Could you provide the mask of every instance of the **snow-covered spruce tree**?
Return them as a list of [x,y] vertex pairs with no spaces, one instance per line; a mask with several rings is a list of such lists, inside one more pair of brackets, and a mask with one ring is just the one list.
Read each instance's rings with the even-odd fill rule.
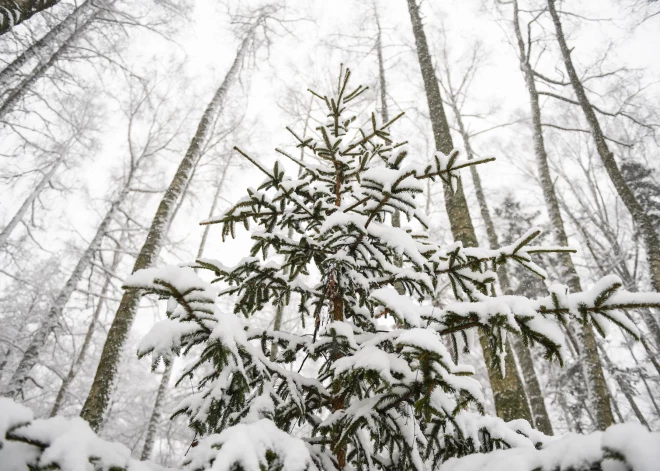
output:
[[[141,343],[139,355],[152,354],[154,365],[176,353],[192,357],[180,380],[196,382],[195,391],[179,405],[174,415],[186,414],[200,441],[185,458],[188,469],[258,470],[426,470],[448,459],[499,448],[543,446],[547,438],[521,420],[507,423],[483,414],[483,396],[470,367],[459,365],[457,356],[468,348],[477,328],[488,336],[496,366],[502,368],[507,332],[520,336],[526,344],[541,344],[548,360],[562,360],[564,342],[559,325],[572,317],[605,332],[608,318],[636,336],[638,331],[619,310],[660,304],[660,294],[625,293],[616,277],[605,277],[588,292],[568,294],[564,286],[551,287],[551,295],[534,300],[519,296],[492,297],[496,266],[510,260],[543,277],[545,272],[531,260],[534,253],[566,250],[561,248],[529,246],[540,231],[532,229],[512,244],[495,250],[463,247],[459,242],[442,249],[423,232],[428,225],[417,206],[424,178],[441,178],[454,183],[459,169],[484,161],[457,162],[457,152],[436,155],[431,166],[411,164],[402,143],[395,143],[389,129],[399,116],[383,124],[374,113],[362,129],[350,106],[366,88],[348,89],[350,71],[342,71],[332,97],[313,93],[329,110],[315,137],[296,139],[316,160],[304,163],[278,149],[302,170],[296,179],[287,177],[281,163],[268,170],[241,150],[235,149],[265,174],[265,181],[220,217],[206,223],[223,223],[223,237],[234,236],[237,224],[251,229],[253,244],[250,255],[231,268],[212,259],[201,259],[192,267],[168,267],[137,271],[124,285],[168,298],[167,319],[157,324]],[[300,333],[256,327],[249,318],[269,307],[295,306],[307,327]],[[430,303],[440,282],[450,281],[456,301],[440,310]],[[411,228],[392,228],[388,220],[396,210],[406,217]],[[217,298],[233,296],[234,312],[220,309]],[[211,282],[201,280],[192,268],[204,268],[214,276]],[[454,355],[443,345],[443,335],[452,339]]]

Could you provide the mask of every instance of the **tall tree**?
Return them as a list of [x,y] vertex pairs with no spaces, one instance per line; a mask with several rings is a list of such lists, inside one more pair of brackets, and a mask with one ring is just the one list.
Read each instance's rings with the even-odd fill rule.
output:
[[[452,110],[457,127],[464,144],[467,160],[473,160],[475,156],[472,144],[472,138],[466,125],[462,110],[470,85],[479,66],[479,45],[474,46],[469,64],[463,76],[458,78],[458,88],[452,79],[452,72],[453,64],[450,65],[446,44],[443,48],[443,74],[440,83],[444,90],[447,102]],[[534,366],[532,356],[528,348],[518,339],[510,335],[510,340],[513,351],[518,360],[526,388],[526,395],[529,402],[534,426],[539,430],[548,435],[553,435],[553,429],[544,399],[543,393]],[[470,171],[481,215],[485,226],[489,247],[494,250],[501,245],[486,198],[480,175],[476,166],[471,166]],[[499,283],[502,293],[507,294],[512,292],[512,286],[506,265],[501,264],[497,273]],[[513,242],[509,239],[506,243]],[[533,293],[525,293],[531,296]]]
[[[448,155],[453,151],[454,147],[443,104],[441,93],[424,31],[417,0],[407,0],[416,45],[419,64],[424,84],[436,148],[438,152]],[[506,349],[506,376],[502,376],[498,371],[490,367],[488,371],[498,416],[506,420],[522,418],[532,422],[532,415],[525,394],[523,383],[515,364],[515,360],[509,347]],[[466,247],[477,247],[478,242],[461,182],[459,177],[455,190],[449,184],[444,184],[445,205],[454,239],[461,242]],[[487,364],[492,366],[493,360],[486,345],[487,339],[482,335],[479,337]]]
[[555,0],[548,0],[547,4],[554,26],[557,40],[567,74],[579,105],[584,114],[603,165],[618,194],[630,213],[644,241],[645,245],[652,282],[656,290],[660,291],[660,240],[651,219],[637,199],[621,172],[614,156],[610,149],[595,110],[588,97],[584,86],[577,72],[571,56],[571,50],[568,46],[559,15],[555,5]]
[[[133,272],[151,266],[157,259],[174,211],[177,203],[185,189],[195,167],[202,155],[202,150],[212,134],[212,123],[216,115],[222,111],[231,88],[238,78],[240,67],[252,41],[257,27],[267,18],[268,10],[258,16],[248,30],[239,46],[233,62],[224,79],[206,108],[199,123],[190,145],[158,207],[143,245],[133,267]],[[121,353],[134,319],[139,302],[139,294],[137,290],[127,290],[123,296],[108,333],[91,389],[80,416],[91,424],[93,430],[99,430],[109,400],[112,385],[115,380]]]
[[[531,46],[526,46],[521,30],[520,24],[518,0],[513,0],[513,25],[518,55],[528,93],[531,110],[534,151],[537,162],[538,173],[545,202],[550,218],[553,233],[558,244],[562,246],[568,246],[568,239],[550,171],[549,160],[544,141],[541,117],[541,110],[532,63]],[[597,428],[603,430],[614,423],[607,387],[600,362],[595,337],[591,327],[576,326],[579,332],[581,349],[585,351],[581,359],[586,382],[586,386],[589,402],[593,409]],[[578,292],[582,290],[580,280],[569,253],[560,254],[564,279],[573,292]]]

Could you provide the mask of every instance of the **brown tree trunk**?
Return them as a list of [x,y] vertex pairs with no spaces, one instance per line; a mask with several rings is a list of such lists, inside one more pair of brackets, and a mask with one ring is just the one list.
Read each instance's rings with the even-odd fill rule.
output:
[[[518,360],[524,381],[533,419],[533,426],[547,435],[553,435],[552,424],[544,400],[544,396],[534,367],[531,353],[518,337],[510,334],[509,339],[514,353]],[[478,170],[475,166],[471,166],[470,170],[482,218],[484,222],[490,248],[495,249],[500,246],[495,226],[490,213]],[[451,79],[450,66],[445,63],[447,80],[447,98],[455,116],[459,132],[463,140],[468,160],[472,160],[474,155],[470,136],[465,126]],[[511,285],[505,265],[501,265],[498,270],[498,278],[502,294],[510,294]]]
[[[238,76],[241,64],[246,53],[253,33],[251,30],[239,47],[233,63],[219,88],[203,114],[191,143],[158,207],[147,236],[134,265],[133,272],[152,266],[159,254],[175,207],[201,155],[203,147],[210,137],[214,118],[222,109],[230,88]],[[130,289],[125,291],[109,331],[90,392],[80,416],[87,421],[94,430],[98,430],[100,426],[109,401],[112,385],[116,377],[121,354],[136,313],[140,298],[138,290]]]
[[548,6],[555,28],[557,38],[566,70],[578,102],[584,114],[596,145],[596,149],[611,180],[618,194],[630,213],[644,240],[652,281],[656,291],[660,291],[660,241],[651,221],[622,175],[613,154],[609,149],[606,139],[594,110],[588,98],[584,87],[575,69],[563,31],[561,22],[558,13],[555,8],[555,0],[548,0]]
[[[433,66],[416,0],[407,0],[419,61],[427,99],[436,149],[448,155],[454,148],[443,105],[440,90]],[[507,421],[522,418],[532,422],[532,415],[526,399],[522,381],[517,371],[511,350],[507,347],[505,359],[506,377],[502,376],[491,368],[488,368],[489,377],[495,400],[495,405],[498,416]],[[454,240],[461,241],[465,247],[477,247],[478,242],[470,215],[461,180],[459,179],[455,193],[449,186],[444,185],[445,204]],[[491,365],[492,355],[489,351],[486,337],[480,333],[479,338],[487,365]]]
[[[561,246],[569,246],[559,205],[550,173],[548,159],[543,137],[539,99],[533,72],[520,28],[518,4],[517,0],[513,0],[514,17],[513,22],[518,47],[520,63],[530,98],[534,147],[543,194],[550,218],[556,242]],[[573,322],[571,328],[577,329],[582,349],[581,361],[585,376],[588,398],[595,414],[597,428],[603,430],[614,423],[607,387],[599,359],[596,341],[592,328],[588,326],[580,326]],[[559,255],[564,278],[573,293],[582,291],[580,281],[569,253],[563,253]]]
[[15,26],[27,20],[38,13],[52,7],[60,2],[60,0],[0,0],[0,36],[6,33]]

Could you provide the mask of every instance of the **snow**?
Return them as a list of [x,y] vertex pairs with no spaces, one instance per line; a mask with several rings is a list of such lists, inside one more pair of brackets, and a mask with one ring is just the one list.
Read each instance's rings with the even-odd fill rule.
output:
[[624,458],[626,463],[630,465],[634,471],[657,471],[660,467],[660,432],[649,432],[641,424],[633,423],[626,424],[618,424],[608,428],[604,434],[602,441],[602,447],[608,452],[612,452]]
[[213,434],[201,440],[198,446],[191,450],[185,464],[190,469],[206,469],[211,468],[215,471],[230,471],[239,467],[244,471],[261,471],[268,468],[267,452],[275,453],[282,470],[291,471],[312,471],[317,469],[312,460],[306,445],[303,441],[290,435],[276,427],[274,423],[266,418],[251,424],[241,424],[229,427],[218,434]]
[[0,463],[3,471],[26,471],[28,467],[55,468],[64,471],[111,471],[115,470],[138,471],[158,471],[166,469],[151,462],[141,462],[132,458],[129,450],[125,445],[104,441],[94,433],[87,422],[78,417],[68,418],[58,416],[53,418],[32,420],[32,411],[8,399],[0,398],[0,445]]
[[422,321],[421,316],[425,309],[419,309],[422,307],[417,304],[408,296],[401,295],[393,288],[379,288],[371,291],[371,297],[381,303],[400,319],[413,327],[422,327]]
[[388,353],[372,345],[367,345],[352,355],[344,357],[334,362],[332,366],[337,376],[350,370],[362,369],[375,371],[390,384],[397,382],[392,375],[392,371],[398,373],[409,379],[413,379],[414,375],[407,362],[396,355]]

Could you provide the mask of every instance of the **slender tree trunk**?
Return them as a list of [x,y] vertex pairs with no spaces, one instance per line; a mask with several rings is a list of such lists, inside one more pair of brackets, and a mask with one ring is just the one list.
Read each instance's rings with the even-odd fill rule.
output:
[[[223,108],[230,88],[237,79],[240,67],[249,45],[252,32],[241,43],[231,67],[204,113],[188,149],[159,205],[144,243],[133,267],[133,272],[149,267],[156,261],[169,226],[173,211],[200,157],[203,147],[211,135],[213,119]],[[98,430],[102,422],[103,415],[107,407],[113,382],[116,376],[122,350],[133,322],[140,299],[138,290],[128,289],[123,296],[107,336],[95,377],[80,417],[88,421],[94,430]]]
[[104,305],[106,296],[110,288],[112,275],[116,273],[122,254],[118,251],[114,253],[110,269],[106,275],[104,283],[100,293],[98,302],[93,314],[84,339],[77,357],[75,361],[71,366],[61,385],[50,413],[50,417],[54,417],[59,411],[62,405],[69,386],[73,381],[86,357],[96,326]]
[[585,116],[593,138],[595,142],[597,151],[610,178],[618,194],[630,213],[641,234],[645,244],[651,277],[655,289],[660,292],[660,241],[651,221],[648,215],[638,201],[626,181],[623,177],[617,164],[614,155],[609,149],[606,139],[594,110],[587,96],[583,85],[575,69],[563,31],[561,22],[553,0],[548,0],[548,6],[555,28],[557,38],[567,73],[579,104]]
[[30,46],[0,72],[0,93],[18,74],[22,66],[28,62],[31,58],[38,57],[41,61],[45,56],[46,50],[54,47],[58,37],[73,26],[75,28],[75,23],[94,6],[93,0],[86,0],[81,4],[63,20],[42,37]]
[[607,367],[610,371],[612,376],[615,380],[619,388],[626,398],[634,413],[637,418],[646,428],[650,430],[649,425],[638,406],[636,402],[630,393],[626,385],[620,377],[616,373],[616,369],[609,356],[603,347],[599,345],[599,349],[602,357]]
[[46,186],[51,180],[59,167],[63,162],[67,153],[62,151],[62,154],[52,165],[49,171],[44,176],[26,199],[10,221],[0,233],[0,249],[3,249],[7,244],[9,238],[14,230],[22,220],[30,207],[39,196]]
[[0,122],[2,122],[9,113],[13,110],[16,105],[26,94],[31,88],[62,56],[68,49],[83,33],[93,22],[99,14],[101,10],[97,9],[81,23],[79,27],[74,30],[51,55],[48,61],[42,63],[38,63],[26,77],[15,87],[11,91],[0,105]]
[[[385,74],[383,50],[382,49],[382,32],[377,8],[374,2],[374,12],[377,29],[376,49],[378,62],[381,108],[381,118],[385,123],[389,121],[389,115],[387,103],[387,82]],[[391,223],[393,227],[401,228],[401,216],[400,211],[396,210],[392,215]],[[400,295],[405,294],[405,289],[402,283],[399,282],[395,283],[395,288]],[[395,265],[401,267],[403,263],[402,257],[397,256],[395,259]]]
[[36,14],[58,4],[61,0],[0,0],[0,36],[6,33],[15,26],[27,20]]
[[[548,159],[543,137],[539,99],[533,72],[520,28],[518,4],[517,0],[513,0],[514,17],[513,22],[519,53],[520,63],[530,98],[534,147],[543,194],[557,244],[567,247],[568,241],[558,201],[550,173]],[[581,360],[586,381],[587,394],[595,415],[597,429],[603,430],[614,423],[607,387],[599,359],[596,342],[592,328],[588,326],[581,326],[573,322],[571,327],[577,329],[582,349]],[[563,271],[562,275],[573,292],[582,291],[579,277],[569,254],[564,253],[559,255]]]
[[129,189],[127,184],[119,196],[112,204],[97,229],[93,238],[83,253],[66,283],[59,293],[55,301],[50,307],[45,319],[37,330],[32,336],[23,356],[8,385],[4,395],[15,398],[19,397],[30,372],[38,360],[39,354],[51,332],[55,329],[65,307],[85,272],[90,265],[93,257],[100,245],[113,219],[117,209],[128,193]]
[[[429,51],[416,0],[407,0],[418,56],[419,63],[425,88],[436,147],[438,151],[448,154],[453,150],[453,144],[442,101],[440,90]],[[532,415],[526,399],[523,384],[517,370],[511,350],[508,346],[505,358],[506,377],[504,377],[489,367],[489,377],[495,400],[495,405],[498,416],[505,420],[510,420],[522,418],[532,422]],[[444,185],[445,204],[449,219],[453,237],[467,247],[476,247],[478,242],[470,215],[461,180],[459,179],[455,193],[449,186]],[[479,337],[487,366],[492,365],[492,355],[489,350],[485,337],[480,333]]]
[[[531,353],[518,337],[510,334],[509,339],[513,350],[518,360],[525,384],[533,419],[533,423],[536,428],[547,435],[553,435],[552,424],[546,407],[542,390],[535,370]],[[474,165],[470,169],[481,214],[484,221],[490,248],[495,250],[500,246],[495,226],[490,213],[478,170]],[[455,116],[460,134],[463,140],[468,160],[472,160],[474,156],[470,136],[466,129],[460,109],[453,90],[449,69],[447,64],[448,94],[448,99]],[[498,271],[498,278],[501,290],[505,294],[509,294],[511,285],[506,268],[503,264]]]
[[147,428],[147,432],[141,455],[141,460],[148,460],[152,453],[157,426],[161,418],[163,405],[167,391],[173,367],[173,362],[165,364],[165,369],[162,376],[157,393],[154,405]]

